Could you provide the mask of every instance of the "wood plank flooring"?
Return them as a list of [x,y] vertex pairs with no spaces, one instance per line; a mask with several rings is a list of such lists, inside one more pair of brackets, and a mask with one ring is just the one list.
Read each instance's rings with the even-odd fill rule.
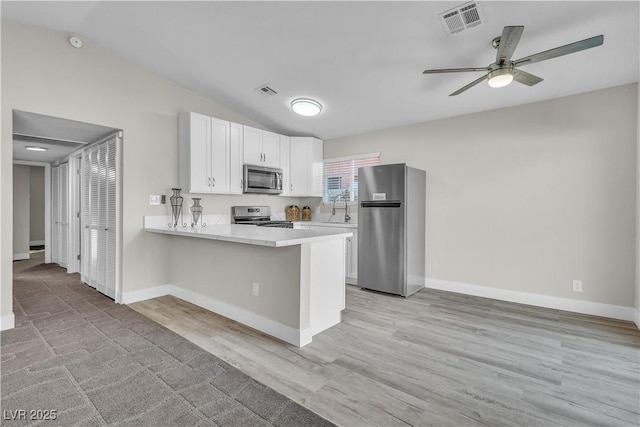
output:
[[183,336],[251,376],[335,423],[344,426],[376,426],[577,425],[640,426],[640,331],[631,323],[427,289],[407,299],[378,294],[347,285],[347,302],[342,323],[315,336],[312,343],[300,349],[174,297],[162,297],[130,305],[136,310]]

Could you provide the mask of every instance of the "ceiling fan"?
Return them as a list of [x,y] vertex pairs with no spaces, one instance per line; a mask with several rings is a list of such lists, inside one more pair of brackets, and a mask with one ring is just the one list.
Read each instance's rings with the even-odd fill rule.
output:
[[495,62],[486,67],[437,69],[425,70],[422,74],[429,74],[459,72],[468,72],[483,71],[488,73],[452,93],[448,96],[456,96],[487,79],[490,87],[499,87],[506,86],[514,80],[525,85],[532,86],[542,81],[543,79],[516,68],[529,64],[546,60],[602,45],[604,39],[603,34],[535,54],[516,60],[510,60],[519,42],[525,26],[505,26],[501,35],[493,39],[492,45],[497,51]]

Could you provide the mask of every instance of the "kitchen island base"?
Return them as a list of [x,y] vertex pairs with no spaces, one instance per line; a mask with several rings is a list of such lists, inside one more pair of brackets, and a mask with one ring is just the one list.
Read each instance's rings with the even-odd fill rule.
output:
[[[171,284],[163,287],[167,293],[302,348],[312,341],[312,336],[340,322],[345,303],[344,261],[345,236],[339,234],[329,238],[323,236],[320,240],[278,247],[208,239],[175,234],[164,238],[171,238],[171,254],[169,268]],[[165,234],[174,234],[170,231],[146,229],[148,231]]]

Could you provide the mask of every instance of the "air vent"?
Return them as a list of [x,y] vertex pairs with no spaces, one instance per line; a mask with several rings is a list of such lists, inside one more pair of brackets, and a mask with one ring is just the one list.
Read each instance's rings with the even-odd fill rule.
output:
[[446,11],[438,15],[447,34],[454,34],[459,33],[469,28],[472,28],[479,25],[484,21],[480,7],[479,2],[468,2],[454,8]]
[[263,85],[259,87],[255,89],[255,90],[264,95],[268,96],[272,96],[277,94],[277,92],[273,89],[267,85]]

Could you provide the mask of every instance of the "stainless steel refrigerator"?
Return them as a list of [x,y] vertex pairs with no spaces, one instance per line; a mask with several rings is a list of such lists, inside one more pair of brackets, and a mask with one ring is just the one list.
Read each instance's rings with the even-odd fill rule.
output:
[[407,297],[423,288],[425,283],[425,243],[426,171],[408,167],[404,164],[390,164],[358,168],[358,198],[359,202],[358,221],[358,285],[363,288]]

